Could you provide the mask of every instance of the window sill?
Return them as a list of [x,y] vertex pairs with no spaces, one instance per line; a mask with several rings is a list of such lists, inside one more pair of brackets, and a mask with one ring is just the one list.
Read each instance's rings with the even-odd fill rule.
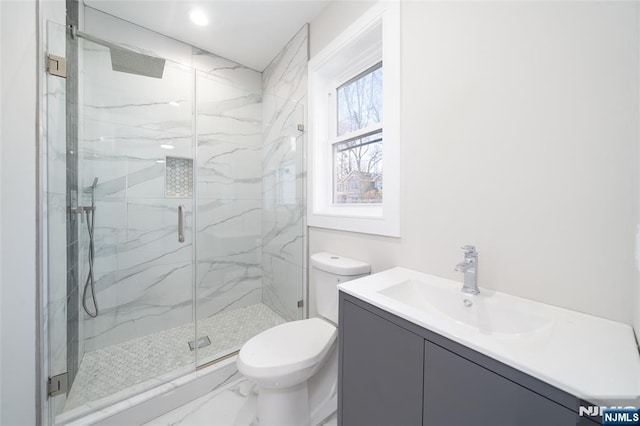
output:
[[308,217],[308,225],[314,227],[340,230],[361,233],[385,236],[396,237],[400,236],[399,221],[391,221],[383,216],[383,205],[373,206],[351,206],[333,206],[318,212],[311,213]]

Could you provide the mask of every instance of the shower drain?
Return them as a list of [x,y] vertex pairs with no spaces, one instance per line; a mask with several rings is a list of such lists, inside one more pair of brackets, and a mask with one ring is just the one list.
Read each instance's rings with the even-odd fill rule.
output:
[[[211,341],[208,336],[202,336],[204,337],[200,337],[197,341],[197,348],[199,349],[210,345]],[[196,340],[193,340],[188,342],[189,347],[191,351],[194,351],[196,347]]]

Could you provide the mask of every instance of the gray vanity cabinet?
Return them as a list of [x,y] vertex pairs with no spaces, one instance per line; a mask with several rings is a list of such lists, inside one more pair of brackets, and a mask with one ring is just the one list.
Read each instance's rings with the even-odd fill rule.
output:
[[340,413],[343,425],[417,425],[422,423],[422,404],[423,380],[422,376],[424,339],[386,320],[363,309],[355,308],[341,311],[340,343],[340,360],[339,375],[342,379],[341,383],[342,409]]
[[[548,425],[576,425],[577,414],[537,394],[437,345],[425,340],[424,393],[424,425],[474,425],[478,424],[531,426]],[[479,422],[480,418],[488,421]]]
[[338,425],[343,426],[535,426],[593,426],[601,423],[578,415],[579,399],[515,369],[351,296],[340,292],[339,362]]

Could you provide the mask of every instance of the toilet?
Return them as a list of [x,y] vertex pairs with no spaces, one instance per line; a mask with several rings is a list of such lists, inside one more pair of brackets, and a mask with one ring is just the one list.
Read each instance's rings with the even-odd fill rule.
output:
[[255,425],[266,426],[315,426],[337,410],[338,355],[337,346],[338,300],[338,284],[368,275],[371,265],[325,252],[312,255],[310,259],[314,280],[318,317],[281,324],[258,334],[245,343],[238,354],[237,363],[238,370],[247,378],[255,382],[259,388]]

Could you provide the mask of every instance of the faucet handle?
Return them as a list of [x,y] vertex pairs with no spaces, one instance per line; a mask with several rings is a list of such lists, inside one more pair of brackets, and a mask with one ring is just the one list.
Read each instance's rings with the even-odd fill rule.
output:
[[478,253],[476,250],[475,246],[471,245],[466,245],[460,248],[466,252],[464,253],[466,257],[477,257]]

